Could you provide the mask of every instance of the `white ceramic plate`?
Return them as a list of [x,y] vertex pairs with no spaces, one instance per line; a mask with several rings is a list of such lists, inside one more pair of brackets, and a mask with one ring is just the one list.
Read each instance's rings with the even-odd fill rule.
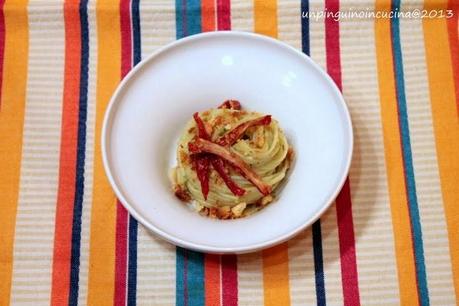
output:
[[[238,253],[258,250],[285,241],[311,224],[324,212],[337,195],[349,170],[353,144],[351,120],[342,96],[330,77],[308,57],[285,44],[270,38],[254,34],[235,32],[215,32],[192,36],[175,42],[161,49],[136,66],[122,82],[113,96],[105,116],[102,135],[102,150],[105,169],[116,195],[132,215],[145,226],[163,238],[177,245],[199,251],[222,253]],[[179,134],[194,112],[215,107],[226,99],[238,99],[245,108],[272,115],[279,121],[295,151],[296,160],[278,200],[250,217],[234,220],[216,220],[200,216],[174,197],[168,177],[169,169],[176,164],[176,147]]]

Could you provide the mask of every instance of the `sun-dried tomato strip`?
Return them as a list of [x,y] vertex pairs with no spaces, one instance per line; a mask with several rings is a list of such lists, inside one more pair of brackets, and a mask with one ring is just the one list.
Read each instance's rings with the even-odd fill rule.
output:
[[188,146],[190,153],[194,154],[206,152],[209,153],[214,154],[222,158],[228,162],[234,167],[239,168],[245,178],[249,180],[263,195],[267,195],[271,193],[271,186],[263,182],[261,178],[241,159],[227,148],[211,142],[201,138],[197,138],[194,142],[190,142]]
[[[196,172],[199,180],[201,184],[201,190],[206,201],[208,196],[209,188],[209,174],[210,170],[209,163],[211,163],[213,167],[222,178],[225,183],[234,195],[240,196],[244,194],[245,190],[239,187],[228,175],[225,170],[224,161],[220,158],[216,156],[209,156],[206,154],[201,154],[198,156],[196,156],[195,161]],[[210,136],[206,131],[204,123],[197,112],[193,116],[198,128],[198,136],[203,139],[210,140]]]
[[[209,192],[209,187],[210,165],[210,157],[206,154],[201,154],[194,157],[193,159],[197,175],[201,185],[201,190],[205,200],[206,200]],[[204,139],[210,139],[209,135],[206,130],[204,123],[197,112],[193,116],[197,126],[198,130],[198,136]]]
[[247,129],[253,126],[262,125],[269,125],[271,122],[271,115],[267,115],[262,117],[244,122],[237,126],[221,137],[216,141],[216,143],[222,146],[226,146],[234,144],[237,140],[241,138]]
[[241,110],[241,105],[239,101],[235,100],[227,100],[221,104],[218,108],[221,109],[226,109]]
[[193,159],[197,175],[201,185],[201,190],[205,200],[207,200],[207,198],[209,191],[209,185],[210,163],[210,157],[206,154],[201,154],[203,155],[198,155],[193,157],[192,159]]
[[216,171],[221,177],[225,183],[226,185],[234,195],[241,196],[245,194],[245,190],[239,186],[238,186],[236,182],[233,181],[226,171],[225,167],[225,163],[222,159],[215,155],[211,157],[211,163],[213,167]]
[[207,131],[204,123],[200,117],[198,112],[197,112],[193,114],[193,117],[196,123],[198,130],[198,137],[208,140],[210,140],[210,136]]

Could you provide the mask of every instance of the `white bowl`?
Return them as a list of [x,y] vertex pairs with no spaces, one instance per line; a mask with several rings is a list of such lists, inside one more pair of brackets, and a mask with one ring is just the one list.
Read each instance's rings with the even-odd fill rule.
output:
[[[217,253],[240,253],[258,250],[283,242],[313,223],[327,208],[337,195],[344,182],[350,166],[353,144],[353,137],[350,116],[341,94],[329,76],[307,56],[282,42],[260,35],[237,32],[215,32],[196,35],[176,41],[161,49],[136,66],[121,83],[112,98],[106,113],[102,133],[102,153],[106,173],[117,196],[131,214],[145,226],[171,243],[194,250]],[[270,114],[279,121],[294,149],[296,159],[287,181],[277,200],[252,216],[235,220],[216,220],[204,217],[191,210],[174,196],[168,176],[169,169],[176,164],[176,147],[179,134],[194,112],[215,107],[227,99],[238,99],[246,109]]]

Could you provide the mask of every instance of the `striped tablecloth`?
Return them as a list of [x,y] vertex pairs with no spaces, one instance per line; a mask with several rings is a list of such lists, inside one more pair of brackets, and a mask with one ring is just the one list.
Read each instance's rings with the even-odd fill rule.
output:
[[[219,0],[68,0],[0,0],[0,9],[0,305],[174,305],[370,305],[453,305],[459,303],[459,76],[458,11],[449,19],[445,9],[454,9],[453,0],[400,1]],[[335,203],[318,222],[291,241],[262,252],[237,256],[208,255],[177,248],[153,235],[131,218],[116,200],[105,176],[100,153],[101,121],[110,96],[124,75],[144,57],[166,43],[197,32],[229,29],[256,32],[278,38],[312,56],[332,77],[341,89],[352,114],[355,136],[355,151],[348,181]],[[351,11],[372,13],[415,12],[441,18],[418,18],[406,16],[390,18],[361,18],[357,16],[319,16],[323,11],[333,13]]]

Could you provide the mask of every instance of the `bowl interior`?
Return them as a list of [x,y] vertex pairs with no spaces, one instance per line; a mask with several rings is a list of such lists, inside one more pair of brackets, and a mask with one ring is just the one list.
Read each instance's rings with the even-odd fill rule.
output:
[[[328,76],[310,60],[293,49],[271,39],[255,35],[232,32],[204,34],[182,40],[162,50],[136,67],[122,83],[113,97],[105,119],[103,137],[103,153],[107,173],[117,195],[131,213],[146,226],[173,243],[193,249],[211,252],[244,252],[268,246],[284,240],[314,221],[335,197],[341,186],[348,170],[352,148],[352,133],[349,115],[339,92]],[[172,192],[168,176],[169,171],[176,163],[176,147],[178,138],[184,126],[194,112],[215,107],[228,98],[239,100],[245,108],[272,115],[279,121],[295,151],[295,165],[277,200],[261,211],[247,218],[226,221],[214,220],[200,216],[176,199]]]

